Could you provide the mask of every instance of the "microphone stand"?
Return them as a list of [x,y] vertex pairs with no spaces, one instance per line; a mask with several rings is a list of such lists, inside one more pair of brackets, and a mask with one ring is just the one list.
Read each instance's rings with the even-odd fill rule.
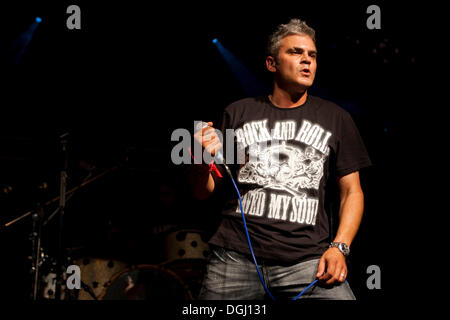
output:
[[[98,174],[98,175],[83,182],[79,185],[66,192],[66,201],[70,199],[74,192],[82,188],[107,174],[115,171],[121,167],[118,165],[106,170],[102,173]],[[7,223],[0,226],[0,231],[5,229],[18,222],[31,215],[36,211],[30,210],[24,214],[14,219]],[[45,227],[49,222],[59,211],[59,207],[44,221],[43,226]],[[44,205],[45,207],[49,206],[54,203],[60,199],[59,196],[47,201]]]
[[[38,204],[36,209],[31,210],[5,224],[0,224],[0,231],[4,230],[16,223],[30,216],[32,217],[33,225],[33,230],[30,236],[30,240],[32,240],[32,264],[31,273],[34,273],[32,289],[34,301],[38,298],[40,284],[39,277],[39,268],[43,261],[41,258],[41,229],[47,225],[57,213],[62,213],[60,216],[60,223],[58,233],[58,254],[56,275],[57,279],[55,291],[55,299],[60,299],[62,273],[60,269],[65,255],[62,244],[63,227],[63,214],[65,210],[66,201],[73,196],[75,192],[83,188],[104,176],[113,173],[123,166],[120,164],[108,169],[101,173],[95,176],[85,180],[80,184],[67,191],[67,168],[68,164],[67,145],[67,140],[62,140],[64,155],[65,156],[63,169],[61,172],[60,195],[46,202],[42,205]],[[50,216],[46,217],[44,209],[58,201],[59,199],[59,205]],[[85,290],[95,297],[92,292],[85,288]],[[60,137],[64,138],[69,134],[66,134]],[[84,282],[81,286],[85,287]]]
[[58,240],[58,251],[57,255],[58,255],[56,266],[56,278],[55,299],[60,301],[61,297],[61,290],[63,277],[62,274],[62,268],[64,263],[63,240],[64,217],[66,202],[67,177],[68,162],[67,139],[69,133],[66,133],[60,136],[63,155],[64,159],[63,166],[60,176],[60,186],[59,209],[59,217]]
[[32,263],[31,272],[34,273],[33,286],[33,300],[37,300],[39,290],[40,286],[39,277],[39,269],[42,262],[40,259],[41,257],[41,238],[42,220],[44,216],[44,211],[41,205],[39,203],[37,211],[32,214],[33,226],[33,230],[31,235],[32,245],[32,257],[31,255]]

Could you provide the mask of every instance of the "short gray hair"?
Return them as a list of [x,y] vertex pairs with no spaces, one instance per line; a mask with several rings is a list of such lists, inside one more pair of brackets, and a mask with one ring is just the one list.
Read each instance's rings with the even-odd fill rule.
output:
[[281,40],[287,36],[296,34],[309,36],[315,44],[315,30],[308,26],[305,21],[298,19],[291,19],[287,24],[283,24],[279,25],[274,33],[270,35],[267,45],[266,52],[267,56],[271,56],[276,59],[278,55],[281,44],[280,45]]

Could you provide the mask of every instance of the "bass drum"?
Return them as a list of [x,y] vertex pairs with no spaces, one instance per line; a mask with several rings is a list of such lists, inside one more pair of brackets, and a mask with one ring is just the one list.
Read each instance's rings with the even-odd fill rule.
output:
[[167,299],[174,300],[194,300],[188,287],[177,274],[170,270],[156,265],[139,265],[133,268],[126,269],[114,275],[109,282],[106,287],[100,295],[98,300],[163,300]]
[[79,290],[77,298],[79,300],[97,300],[99,296],[107,285],[112,276],[122,270],[126,269],[129,265],[122,261],[93,257],[85,257],[72,261],[80,267],[81,277],[81,290]]

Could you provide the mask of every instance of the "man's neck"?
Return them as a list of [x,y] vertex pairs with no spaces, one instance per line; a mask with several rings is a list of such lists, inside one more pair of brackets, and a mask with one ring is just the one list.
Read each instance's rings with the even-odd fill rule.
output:
[[307,90],[302,91],[298,92],[292,92],[292,93],[282,89],[275,85],[273,92],[274,93],[268,97],[274,105],[281,108],[293,108],[302,105],[306,102],[307,96]]

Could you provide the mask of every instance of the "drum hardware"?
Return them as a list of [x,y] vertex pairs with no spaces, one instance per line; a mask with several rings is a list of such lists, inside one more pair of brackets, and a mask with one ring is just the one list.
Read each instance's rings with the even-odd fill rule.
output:
[[184,282],[188,286],[193,297],[193,299],[197,299],[201,288],[204,275],[206,271],[206,260],[196,259],[185,259],[183,260],[178,260],[161,264],[160,266],[177,274]]
[[[56,300],[56,266],[57,264],[54,258],[45,255],[44,261],[41,258],[42,266],[41,264],[40,289],[40,297],[44,299],[51,300]],[[73,300],[77,299],[78,290],[68,290],[66,285],[67,275],[63,267],[61,271],[62,277],[62,282],[60,295],[58,300]],[[81,289],[85,291],[95,300],[97,300],[95,294],[89,286],[80,279]],[[68,264],[72,264],[69,256],[68,260]]]
[[[59,214],[58,239],[58,257],[56,265],[56,292],[55,290],[56,298],[59,300],[61,296],[62,283],[63,277],[62,275],[63,273],[61,269],[64,264],[63,263],[64,254],[63,251],[63,229],[66,200],[67,178],[68,161],[67,138],[70,134],[67,132],[60,136],[61,142],[62,151],[64,158],[63,168],[60,173],[60,189],[59,206],[58,210]],[[50,219],[54,216],[50,216],[49,219]]]
[[182,278],[172,271],[163,267],[156,265],[146,265],[144,264],[125,269],[112,276],[103,290],[99,297],[100,300],[156,300],[161,299],[184,300],[194,300],[189,287],[185,283]]
[[[41,290],[40,295],[43,299],[54,300],[65,300],[70,298],[70,295],[66,294],[69,292],[66,289],[65,281],[63,281],[61,285],[61,289],[59,297],[56,296],[56,281],[57,273],[54,268],[50,271],[41,277]],[[62,280],[66,280],[67,276],[65,272],[61,272]],[[56,263],[52,264],[56,266]]]
[[41,240],[42,220],[44,213],[43,208],[38,205],[38,210],[32,214],[33,230],[30,236],[32,244],[31,269],[30,273],[34,274],[33,280],[32,291],[32,296],[33,300],[37,300],[38,293],[39,287],[39,270],[43,263],[43,251],[41,247]]
[[99,300],[98,299],[95,294],[95,293],[92,289],[91,287],[90,287],[82,281],[79,282],[81,282],[81,286],[89,295],[90,296],[95,300]]
[[[30,238],[32,243],[31,266],[31,271],[33,275],[32,288],[32,297],[34,301],[41,297],[59,300],[71,298],[72,294],[71,290],[65,290],[65,280],[67,276],[65,269],[67,262],[66,255],[63,250],[63,221],[66,203],[71,199],[75,192],[109,173],[116,171],[121,165],[109,169],[93,177],[90,177],[74,188],[67,190],[67,165],[68,161],[67,142],[68,133],[60,136],[62,148],[64,155],[64,164],[60,174],[60,189],[59,196],[36,206],[36,208],[3,225],[0,225],[0,229],[9,227],[18,222],[28,217],[32,217],[33,229]],[[172,284],[172,286],[162,286],[159,290],[169,296],[173,295],[187,299],[192,299],[192,295],[182,278],[174,271],[162,266],[146,265],[140,265],[134,269],[128,269],[129,274],[125,278],[127,282],[126,298],[155,297],[157,292],[148,287],[149,284],[159,283],[155,275],[161,276],[164,281]],[[186,261],[190,259],[206,260],[209,250],[199,238],[187,231],[184,240],[188,246],[178,248],[175,255],[171,251],[167,261],[174,262],[181,259]],[[59,226],[57,238],[57,251],[55,255],[55,260],[51,260],[45,253],[41,245],[41,236],[45,226],[51,222],[59,214]],[[101,298],[107,295],[106,289],[114,286],[112,274],[110,274],[107,281],[99,280],[87,281],[81,279],[82,290],[73,290],[78,292],[79,297],[81,293],[90,299],[99,299],[98,291],[102,291]],[[123,273],[128,265],[123,263],[118,269],[114,269],[114,274]],[[47,217],[49,206],[54,205],[59,201],[59,206]],[[140,280],[134,278],[136,272],[141,275]],[[179,241],[184,241],[179,234]],[[143,280],[145,283],[138,282]]]
[[211,252],[208,244],[204,237],[204,233],[202,230],[192,229],[181,229],[179,230],[168,233],[165,239],[165,263],[171,262],[176,260],[185,259],[195,259],[206,260]]
[[204,231],[196,229],[179,229],[167,234],[165,240],[165,246],[166,260],[159,265],[176,273],[189,287],[194,298],[198,296],[201,287],[204,274],[206,271],[206,263],[210,253],[210,249]]
[[[71,198],[76,191],[83,188],[102,177],[119,169],[123,165],[117,165],[89,179],[85,179],[82,183],[65,192],[67,177],[64,170],[61,171],[61,178],[60,195],[42,204],[38,204],[35,209],[29,211],[3,225],[0,225],[0,230],[5,229],[26,218],[31,216],[33,224],[31,233],[29,239],[32,243],[32,255],[30,256],[31,264],[30,273],[33,273],[31,296],[33,300],[37,300],[39,295],[41,282],[39,279],[41,279],[39,269],[44,261],[41,251],[41,237],[42,227],[45,227],[57,214],[61,212],[61,208],[65,208],[65,203]],[[45,209],[56,202],[59,201],[59,205],[50,216],[45,217]],[[62,294],[61,287],[64,283],[59,276],[58,287],[54,289],[60,292],[56,296],[59,300]],[[58,233],[58,249],[62,251],[62,231]],[[60,230],[62,230],[62,218],[60,218]],[[64,256],[62,253],[59,260],[64,261]],[[61,274],[66,274],[62,271],[56,273],[56,275]],[[63,264],[61,264],[61,270],[64,268]],[[64,151],[68,150],[64,145]],[[66,134],[60,137],[65,138]],[[62,144],[66,144],[63,140]]]
[[79,290],[76,300],[97,300],[104,289],[107,285],[113,275],[125,269],[129,266],[128,263],[116,260],[92,257],[84,257],[79,259],[74,259],[73,264],[80,266],[81,276],[81,284],[82,290]]
[[41,237],[42,226],[48,223],[58,211],[60,214],[60,220],[58,232],[58,254],[56,278],[56,297],[58,300],[61,295],[61,270],[63,253],[62,246],[62,236],[63,218],[66,200],[67,172],[68,163],[67,140],[69,133],[66,132],[59,137],[64,157],[64,164],[61,172],[59,204],[58,209],[49,217],[43,222],[45,214],[44,207],[39,203],[36,210],[32,210],[4,225],[5,228],[19,221],[28,216],[32,215],[33,229],[31,238],[32,244],[32,261],[31,272],[34,273],[32,288],[32,299],[37,300],[39,289],[39,269],[40,265]]

